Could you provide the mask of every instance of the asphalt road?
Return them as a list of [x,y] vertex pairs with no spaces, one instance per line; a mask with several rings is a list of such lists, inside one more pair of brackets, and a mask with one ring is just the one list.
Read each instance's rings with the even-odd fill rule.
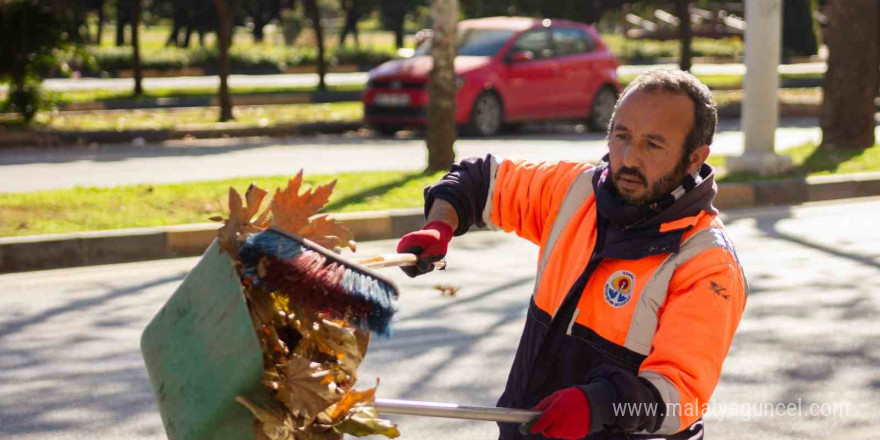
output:
[[[422,139],[409,135],[392,139],[378,138],[368,132],[281,139],[227,139],[192,141],[179,141],[141,146],[119,145],[45,148],[47,147],[0,148],[0,193],[19,192],[80,186],[110,186],[145,183],[171,183],[248,176],[273,175],[293,175],[301,168],[311,175],[349,171],[399,170],[423,170],[426,165],[426,149]],[[464,137],[455,143],[457,157],[464,158],[492,153],[502,157],[516,157],[535,160],[572,160],[595,161],[608,151],[603,134],[578,132],[577,127],[554,125],[529,126],[517,133],[485,139]],[[778,150],[821,139],[817,118],[789,118],[781,120],[776,137]],[[743,137],[739,121],[721,121],[712,148],[712,154],[737,155],[742,153]]]
[[[230,75],[229,81],[230,87],[315,87],[318,83],[318,75],[314,73],[297,74],[255,75]],[[130,78],[79,78],[75,79],[45,79],[43,85],[47,90],[58,91],[91,90],[124,90],[133,88],[134,80]],[[145,78],[142,85],[146,90],[173,88],[177,89],[210,88],[219,86],[219,76],[200,76],[157,78]],[[704,75],[737,74],[741,75],[745,73],[745,65],[736,63],[725,64],[695,64],[691,70],[693,74]],[[328,73],[325,78],[327,85],[346,85],[366,83],[368,76],[366,72],[355,72],[351,73]],[[824,62],[779,65],[779,74],[790,73],[822,73],[828,68]],[[677,68],[677,64],[663,64],[661,65],[626,65],[618,67],[618,74],[623,75],[637,74],[653,68]],[[9,86],[2,84],[0,90],[5,91]]]
[[[790,208],[782,207],[733,212],[726,221],[752,286],[747,308],[713,399],[713,414],[706,418],[707,439],[876,439],[880,434],[880,344],[880,292],[880,228],[876,228],[880,197]],[[163,439],[163,431],[138,348],[139,334],[197,260],[195,258],[17,274],[0,276],[0,437],[21,440]],[[394,269],[387,272],[401,285],[401,310],[393,338],[373,341],[359,375],[367,385],[380,376],[379,397],[492,405],[502,390],[520,333],[533,278],[537,248],[509,234],[482,232],[456,239],[448,255],[449,270],[410,280]],[[493,423],[395,416],[405,439],[494,439],[497,432]],[[764,405],[799,404],[803,415],[766,412]],[[362,243],[361,253],[392,250],[394,241]],[[440,282],[462,287],[455,297],[442,297],[433,287]]]

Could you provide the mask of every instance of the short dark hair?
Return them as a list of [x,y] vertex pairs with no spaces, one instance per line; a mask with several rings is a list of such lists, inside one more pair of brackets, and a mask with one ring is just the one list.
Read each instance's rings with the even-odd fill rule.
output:
[[683,153],[685,158],[700,146],[712,143],[718,120],[715,100],[707,86],[700,82],[695,76],[688,72],[674,69],[653,69],[638,75],[633,81],[628,84],[618,99],[609,126],[609,134],[613,126],[617,111],[623,98],[629,91],[636,89],[649,92],[660,91],[685,94],[694,102],[694,124],[685,141]]

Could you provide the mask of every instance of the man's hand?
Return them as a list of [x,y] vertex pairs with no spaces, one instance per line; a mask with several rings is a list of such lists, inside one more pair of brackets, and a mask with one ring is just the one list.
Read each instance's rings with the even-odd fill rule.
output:
[[590,408],[586,395],[578,388],[572,387],[557,391],[543,399],[533,410],[544,411],[529,431],[533,434],[541,434],[548,438],[579,439],[587,436],[590,429]]
[[403,236],[399,242],[397,249],[397,253],[412,253],[418,256],[418,262],[416,266],[400,267],[408,276],[415,277],[432,271],[434,267],[433,263],[442,259],[446,254],[448,245],[453,235],[453,227],[442,221],[433,221],[424,225],[422,229]]

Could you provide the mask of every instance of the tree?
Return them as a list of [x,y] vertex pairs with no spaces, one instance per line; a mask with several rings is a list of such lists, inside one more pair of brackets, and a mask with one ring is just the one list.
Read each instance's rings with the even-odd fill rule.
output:
[[200,44],[204,47],[204,34],[216,31],[218,26],[216,8],[212,0],[190,0],[186,1],[170,0],[152,0],[152,15],[172,19],[172,27],[165,46],[189,47],[193,32],[198,33]]
[[262,42],[264,39],[264,29],[267,24],[274,19],[280,19],[281,5],[280,0],[251,0],[245,3],[245,14],[253,20],[253,27],[252,34],[255,42]]
[[785,0],[783,4],[783,22],[782,37],[783,57],[798,56],[810,56],[818,53],[818,44],[815,27],[815,21],[813,16],[814,4],[814,0]]
[[316,0],[304,0],[304,4],[307,16],[311,22],[314,30],[318,52],[317,63],[319,79],[318,90],[322,91],[326,90],[325,80],[326,70],[326,63],[324,41],[320,10]]
[[26,122],[30,122],[37,112],[40,104],[40,81],[38,73],[55,64],[54,50],[67,45],[65,26],[59,19],[59,11],[49,1],[19,0],[7,0],[0,2],[0,66],[0,81],[10,81],[10,88],[5,107],[20,114]]
[[457,25],[458,9],[457,0],[432,0],[431,13],[433,28],[431,43],[431,52],[433,64],[429,79],[429,95],[427,132],[428,172],[448,169],[454,161],[455,155],[453,146],[456,138],[455,107],[455,95],[456,91],[454,65],[457,43]]
[[125,25],[130,22],[131,14],[130,8],[131,4],[130,2],[123,0],[117,0],[116,19],[116,46],[121,47],[125,45],[124,30]]
[[353,35],[355,47],[359,47],[359,36],[357,27],[357,23],[371,11],[372,5],[370,0],[340,0],[340,7],[345,16],[345,22],[340,32],[339,41],[339,45],[344,45],[346,39],[349,34]]
[[96,10],[98,19],[96,36],[94,42],[100,46],[102,40],[103,32],[103,28],[106,21],[105,17],[104,0],[94,0],[93,4]]
[[230,70],[229,53],[229,48],[231,44],[234,18],[238,0],[214,0],[218,21],[217,31],[218,35],[220,88],[219,89],[220,111],[219,122],[226,122],[234,119],[232,108],[232,103],[228,85],[228,78]]
[[134,91],[134,96],[139,96],[143,95],[142,81],[143,75],[140,57],[139,34],[139,28],[141,17],[141,0],[132,0],[132,14],[131,37],[131,42],[133,53],[133,63]]
[[681,46],[680,63],[680,69],[684,71],[690,71],[692,64],[692,53],[691,48],[693,36],[690,15],[690,0],[676,0],[675,9],[676,7],[676,14],[679,20],[679,37]]
[[871,147],[875,142],[874,98],[877,94],[878,74],[878,45],[873,41],[866,44],[865,37],[875,34],[878,24],[878,6],[876,0],[828,0],[829,21],[826,33],[829,52],[828,69],[823,80],[824,97],[820,112],[820,123],[823,134],[822,147],[832,149],[857,149]]
[[395,44],[398,49],[404,47],[404,26],[406,14],[414,8],[418,2],[410,0],[385,0],[380,3],[380,16],[384,29],[392,31],[395,35]]

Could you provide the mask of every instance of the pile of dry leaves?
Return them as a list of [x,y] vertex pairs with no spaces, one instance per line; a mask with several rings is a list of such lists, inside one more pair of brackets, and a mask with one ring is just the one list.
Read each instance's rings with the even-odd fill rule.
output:
[[[357,436],[378,434],[393,438],[399,436],[396,426],[381,417],[371,405],[376,389],[356,390],[357,370],[367,350],[370,335],[368,331],[345,320],[331,317],[297,304],[285,293],[271,290],[263,283],[250,283],[242,276],[244,290],[257,335],[263,350],[264,368],[263,383],[276,399],[270,405],[261,406],[240,396],[236,399],[248,408],[257,419],[256,431],[258,439],[282,440],[339,439],[344,433]],[[302,172],[290,180],[286,189],[276,191],[268,207],[260,213],[260,207],[268,192],[251,185],[243,198],[232,188],[229,194],[229,218],[212,218],[225,223],[218,233],[222,249],[233,257],[240,269],[239,249],[246,236],[272,227],[296,234],[328,248],[355,247],[350,231],[325,215],[314,216],[328,201],[335,182],[300,192],[303,183]]]

